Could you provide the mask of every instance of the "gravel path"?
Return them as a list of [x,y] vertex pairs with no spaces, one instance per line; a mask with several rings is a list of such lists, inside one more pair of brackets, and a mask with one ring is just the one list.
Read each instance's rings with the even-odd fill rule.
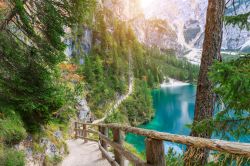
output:
[[110,165],[106,159],[103,159],[97,143],[96,142],[92,142],[84,143],[84,140],[78,139],[76,140],[68,140],[67,143],[69,151],[69,155],[64,159],[61,165],[62,166],[110,166]]

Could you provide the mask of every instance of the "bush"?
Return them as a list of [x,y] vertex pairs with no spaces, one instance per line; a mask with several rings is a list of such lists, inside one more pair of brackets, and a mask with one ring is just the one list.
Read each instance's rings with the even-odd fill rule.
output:
[[25,164],[25,156],[23,152],[21,152],[11,149],[5,149],[3,152],[5,153],[0,153],[0,159],[1,161],[0,166],[24,166]]
[[128,119],[128,117],[124,114],[119,111],[115,110],[117,111],[115,111],[105,119],[105,123],[120,123],[125,124],[129,122]]
[[55,156],[52,157],[46,156],[45,161],[45,165],[49,166],[53,166],[58,164],[62,161],[62,157],[60,156],[55,155]]
[[21,119],[19,115],[14,112],[14,111],[10,109],[6,109],[4,112],[5,117],[1,119],[0,117],[0,141],[1,139],[4,143],[11,144],[15,144],[26,138],[27,134]]

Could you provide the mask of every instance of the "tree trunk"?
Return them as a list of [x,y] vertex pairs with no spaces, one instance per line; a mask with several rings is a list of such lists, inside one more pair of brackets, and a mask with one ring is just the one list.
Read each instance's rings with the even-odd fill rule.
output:
[[[195,106],[194,125],[201,121],[205,119],[212,118],[214,111],[215,99],[215,95],[212,91],[212,85],[208,78],[208,74],[209,70],[212,65],[214,60],[221,60],[220,52],[221,48],[223,30],[223,20],[225,5],[225,0],[209,0],[208,4],[206,24],[205,33],[205,39],[204,39],[202,55],[200,70],[197,87],[196,102]],[[185,165],[205,165],[208,155],[209,150],[205,149],[197,149],[189,147],[185,155]],[[191,136],[209,138],[211,137],[212,131],[207,130],[200,132],[193,130],[191,132]]]

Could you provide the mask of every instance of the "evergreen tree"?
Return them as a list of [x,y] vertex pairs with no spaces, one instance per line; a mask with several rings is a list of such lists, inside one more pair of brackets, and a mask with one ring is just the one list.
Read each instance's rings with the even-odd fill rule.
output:
[[[209,118],[213,117],[214,111],[215,99],[215,95],[212,90],[212,84],[208,77],[208,72],[214,61],[220,59],[220,53],[221,49],[222,37],[223,19],[225,7],[225,0],[220,0],[216,1],[212,0],[208,0],[208,5],[206,25],[205,36],[203,47],[200,69],[197,86],[197,90],[195,107],[194,120],[193,125],[205,119],[209,119]],[[208,153],[208,149],[198,149],[193,147],[189,147],[186,153],[185,162],[186,165],[204,165],[207,161]],[[191,136],[207,138],[211,138],[212,132],[208,130],[198,132],[192,128]]]
[[16,112],[20,113],[24,121],[31,130],[36,129],[41,124],[43,124],[50,120],[56,110],[62,107],[66,100],[65,96],[66,94],[65,87],[58,81],[60,74],[57,65],[65,59],[64,50],[66,46],[62,41],[62,37],[65,35],[64,26],[70,26],[77,23],[74,15],[72,15],[76,1],[62,1],[46,0],[42,1],[26,0],[10,0],[5,3],[9,5],[7,9],[1,12],[0,29],[0,64],[0,100],[8,105],[13,106]]
[[[210,124],[210,130],[215,131],[216,134],[226,139],[233,138],[237,140],[241,138],[248,137],[250,134],[250,125],[249,121],[250,115],[249,99],[250,75],[250,54],[240,54],[239,58],[234,58],[233,60],[214,63],[213,67],[209,74],[210,74],[210,78],[213,84],[214,90],[218,97],[217,101],[220,105],[220,111],[212,118],[200,123],[200,127],[208,124]],[[249,23],[246,19],[249,17],[249,13],[244,13],[224,17],[227,25],[239,26],[242,29],[249,29]],[[239,3],[237,6],[239,7],[241,2],[235,1]],[[235,5],[229,4],[231,8]],[[237,13],[237,10],[234,12]]]

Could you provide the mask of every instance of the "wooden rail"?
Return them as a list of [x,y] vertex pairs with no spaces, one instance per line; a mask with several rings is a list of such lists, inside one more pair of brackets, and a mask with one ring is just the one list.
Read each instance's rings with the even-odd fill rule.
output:
[[[167,141],[176,143],[180,143],[189,146],[200,148],[206,148],[208,149],[246,157],[250,158],[250,143],[244,143],[232,142],[214,139],[208,139],[188,136],[178,135],[160,132],[128,126],[121,125],[117,124],[97,124],[81,123],[75,122],[75,128],[76,138],[83,138],[85,141],[92,140],[87,137],[87,133],[91,133],[95,134],[99,136],[99,146],[103,156],[109,161],[112,166],[116,166],[118,165],[123,166],[124,164],[125,158],[135,165],[138,166],[150,165],[153,166],[166,166],[165,157],[163,141]],[[123,135],[128,132],[146,137],[145,143],[146,143],[146,161],[142,160],[133,154],[123,147]],[[109,155],[108,150],[108,143],[114,150],[114,159]],[[113,140],[110,140],[108,136],[108,129],[111,129],[113,134]],[[98,127],[99,131],[96,131],[92,129],[87,129],[87,126]]]

